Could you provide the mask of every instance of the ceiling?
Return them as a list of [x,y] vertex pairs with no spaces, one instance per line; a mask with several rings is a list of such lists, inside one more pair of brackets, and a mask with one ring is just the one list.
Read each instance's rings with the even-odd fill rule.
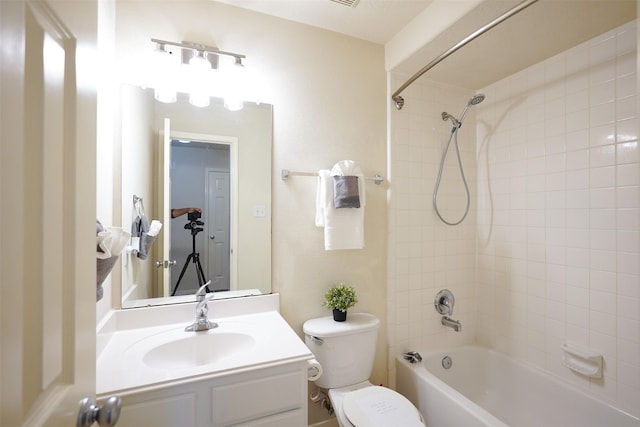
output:
[[333,31],[380,44],[384,44],[396,34],[412,19],[429,5],[433,0],[360,0],[356,7],[351,7],[329,0],[216,0],[216,1],[301,23]]
[[[636,17],[636,0],[539,0],[539,1],[480,36],[441,62],[427,73],[430,79],[473,89],[479,89],[629,21]],[[432,0],[361,0],[354,8],[326,0],[215,0],[220,2],[301,23],[329,30],[376,43],[385,44],[434,1]],[[522,0],[484,0],[470,12],[438,35],[392,70],[412,75],[467,36],[518,4]],[[464,0],[446,0],[453,2]]]
[[[434,80],[477,90],[604,33],[636,18],[636,0],[540,0],[532,5],[506,20],[469,43],[448,57],[425,74]],[[516,5],[521,0],[489,0],[484,2],[416,52],[394,70],[413,74],[474,31],[480,28]]]

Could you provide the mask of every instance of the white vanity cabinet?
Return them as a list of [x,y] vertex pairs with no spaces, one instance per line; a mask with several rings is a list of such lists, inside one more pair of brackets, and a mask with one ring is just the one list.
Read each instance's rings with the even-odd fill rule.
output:
[[307,425],[307,363],[298,361],[273,367],[260,368],[246,372],[207,379],[200,379],[168,386],[154,390],[141,390],[122,395],[122,409],[118,427],[138,427],[143,426],[166,427],[220,427],[225,426],[298,427]]
[[307,425],[307,382],[314,365],[313,354],[278,312],[278,294],[209,302],[209,317],[218,326],[205,331],[194,332],[184,330],[194,319],[196,302],[156,307],[115,311],[98,327],[97,348],[96,390],[98,401],[114,395],[122,398],[122,410],[117,427],[216,427],[229,426],[298,427]]

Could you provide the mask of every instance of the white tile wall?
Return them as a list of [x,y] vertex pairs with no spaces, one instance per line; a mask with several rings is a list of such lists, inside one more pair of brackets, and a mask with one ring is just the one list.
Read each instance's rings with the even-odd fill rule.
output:
[[[529,361],[640,416],[640,218],[640,166],[638,150],[636,24],[632,22],[485,88],[488,99],[477,107],[478,169],[478,237],[492,233],[485,245],[478,244],[478,341]],[[590,381],[561,367],[560,344],[564,342],[573,342],[603,354],[605,358],[604,379]],[[497,311],[491,302],[497,291],[502,292],[503,310]],[[497,274],[495,264],[501,264],[503,272]]]
[[[393,365],[396,355],[405,350],[423,350],[474,341],[476,292],[475,263],[476,174],[474,116],[473,109],[467,116],[458,137],[465,173],[471,193],[471,207],[468,216],[460,226],[447,226],[438,219],[432,206],[432,197],[442,152],[451,134],[451,121],[444,122],[440,116],[444,110],[458,118],[473,93],[468,90],[434,83],[425,79],[415,83],[403,93],[406,102],[402,111],[391,111],[390,177],[389,252],[388,327],[390,380],[393,385]],[[438,197],[440,213],[451,222],[455,222],[463,215],[466,197],[458,169],[453,141],[448,154]],[[445,287],[453,291],[456,299],[453,318],[461,321],[463,328],[461,334],[443,326],[433,304],[436,293]],[[407,76],[395,76],[394,88],[403,83]]]
[[[429,81],[426,75],[403,92],[406,102],[402,111],[390,111],[389,175],[391,184],[389,221],[388,322],[390,383],[394,382],[393,361],[397,354],[408,349],[428,349],[476,341],[527,360],[639,416],[640,412],[640,178],[640,150],[638,146],[636,27],[635,21],[484,88],[487,99],[472,110],[459,134],[465,171],[472,193],[471,214],[460,227],[445,226],[436,218],[431,202],[441,152],[449,137],[451,124],[440,119],[442,110],[457,116],[474,92]],[[572,342],[602,353],[605,358],[604,379],[589,381],[561,367],[561,343]],[[453,152],[449,154],[441,201],[445,215],[461,215],[463,202]],[[457,298],[453,317],[463,322],[462,334],[441,326],[432,302],[436,292],[443,288],[450,288]],[[392,75],[393,87],[398,87],[408,76]],[[470,129],[475,117],[476,133]]]

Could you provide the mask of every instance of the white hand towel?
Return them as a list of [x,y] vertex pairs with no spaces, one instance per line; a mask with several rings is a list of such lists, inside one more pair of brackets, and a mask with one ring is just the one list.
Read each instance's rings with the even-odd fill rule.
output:
[[365,245],[364,240],[364,208],[366,203],[365,196],[365,187],[364,176],[359,166],[350,160],[344,160],[337,163],[330,172],[330,176],[357,176],[358,180],[360,200],[360,208],[335,209],[333,201],[333,183],[332,179],[325,179],[324,216],[324,227],[325,249],[330,250],[363,249]]
[[327,184],[330,179],[330,171],[326,169],[318,171],[316,194],[316,206],[315,225],[321,228],[325,226],[325,206],[327,202]]
[[149,227],[149,231],[147,233],[148,235],[153,236],[157,236],[162,227],[162,223],[161,222],[153,219]]
[[131,234],[119,227],[108,227],[107,229],[98,233],[96,238],[97,240],[97,247],[101,250],[96,253],[97,258],[102,259],[110,258],[113,256],[118,256],[129,240],[131,236]]

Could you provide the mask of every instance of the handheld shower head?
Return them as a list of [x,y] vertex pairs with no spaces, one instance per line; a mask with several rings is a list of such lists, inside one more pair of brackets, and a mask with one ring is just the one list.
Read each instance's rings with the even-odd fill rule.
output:
[[470,106],[474,106],[480,103],[485,99],[485,95],[483,94],[476,94],[469,100],[463,112],[460,117],[460,127],[462,123]]
[[469,106],[474,105],[476,105],[480,103],[485,99],[485,95],[483,94],[476,94],[469,100],[468,104]]
[[459,120],[450,114],[446,112],[441,112],[442,121],[451,120],[454,126],[453,130],[460,128],[470,106],[474,106],[482,102],[485,98],[485,94],[476,94],[469,100],[462,113]]
[[[458,144],[458,131],[470,106],[477,105],[485,99],[485,94],[475,94],[468,102],[459,120],[446,112],[441,112],[441,116],[444,121],[451,119],[453,125],[448,142],[441,156],[440,165],[433,195],[433,207],[438,217],[447,225],[458,225],[464,220],[469,212],[470,206],[470,194],[468,185],[465,176],[462,161]],[[466,196],[466,204],[465,211],[460,219],[455,222],[450,222],[444,219],[439,211],[437,197],[447,154],[451,144],[454,139],[460,174],[464,185]]]

